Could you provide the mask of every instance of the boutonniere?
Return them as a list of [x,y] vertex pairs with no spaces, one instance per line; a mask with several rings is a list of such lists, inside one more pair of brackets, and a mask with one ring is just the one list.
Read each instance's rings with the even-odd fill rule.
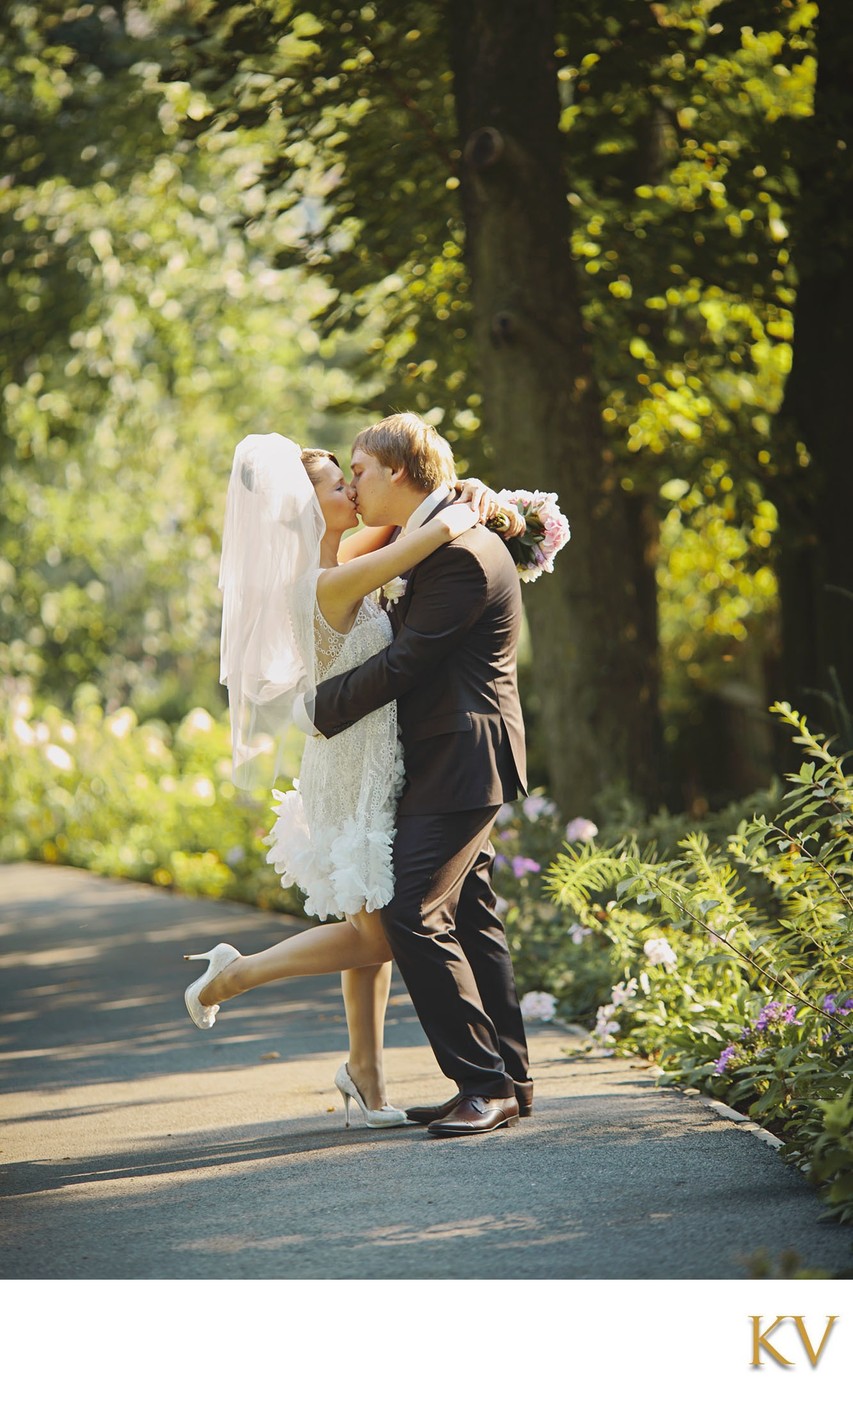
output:
[[381,594],[387,600],[392,603],[402,598],[405,593],[407,586],[407,582],[401,576],[397,576],[381,587]]

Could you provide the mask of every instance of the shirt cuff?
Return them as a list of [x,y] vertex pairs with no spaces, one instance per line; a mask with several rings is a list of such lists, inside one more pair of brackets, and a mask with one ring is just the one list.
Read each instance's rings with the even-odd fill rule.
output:
[[321,735],[310,718],[305,703],[306,694],[298,694],[295,699],[292,710],[292,718],[294,723],[298,728],[309,736],[316,737]]

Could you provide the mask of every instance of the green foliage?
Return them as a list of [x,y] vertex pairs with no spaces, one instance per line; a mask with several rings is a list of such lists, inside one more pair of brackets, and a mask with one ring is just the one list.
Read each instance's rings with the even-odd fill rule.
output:
[[[268,793],[238,793],[231,780],[230,728],[198,707],[173,728],[160,721],[141,722],[127,706],[105,717],[100,697],[90,685],[79,688],[70,717],[51,705],[35,708],[21,696],[4,707],[0,737],[0,801],[5,820],[0,842],[0,862],[31,860],[68,864],[102,874],[149,882],[189,894],[235,899],[301,916],[302,906],[296,890],[283,891],[276,873],[267,863],[263,838],[274,822]],[[291,772],[297,768],[298,752],[289,756]]]
[[[1,23],[0,117],[7,169],[0,195],[3,428],[0,455],[0,667],[67,708],[80,681],[94,681],[111,704],[176,721],[194,704],[218,710],[216,561],[230,446],[248,429],[274,427],[342,450],[365,410],[411,405],[441,424],[461,458],[502,484],[535,486],[535,466],[490,461],[477,368],[473,365],[448,20],[442,7],[346,4],[158,4],[71,12],[56,0],[37,7],[14,0]],[[741,27],[729,6],[641,6],[622,0],[605,15],[558,5],[557,53],[575,259],[602,392],[603,419],[625,491],[658,491],[663,530],[659,583],[667,742],[686,787],[707,795],[720,755],[693,776],[690,762],[713,727],[709,697],[738,711],[760,699],[762,654],[773,645],[776,603],[771,567],[776,525],[764,482],[774,471],[767,434],[788,364],[793,280],[784,227],[793,200],[792,151],[807,132],[814,76],[811,6],[782,4],[761,30]],[[758,783],[766,757],[738,769],[739,787]]]
[[[638,482],[660,482],[659,458],[690,465],[691,476],[736,455],[738,480],[755,476],[759,452],[766,465],[769,420],[790,363],[792,285],[784,219],[791,197],[790,146],[811,114],[815,67],[811,29],[815,7],[799,3],[774,9],[775,28],[755,33],[704,3],[647,7],[621,0],[602,15],[595,7],[557,6],[556,52],[577,261],[614,450]],[[332,0],[306,7],[265,1],[249,8],[212,0],[177,51],[176,68],[204,92],[214,123],[275,130],[280,150],[265,172],[269,206],[293,214],[279,257],[321,270],[333,294],[320,315],[327,326],[353,326],[382,309],[376,337],[367,347],[381,387],[380,404],[404,402],[441,419],[443,432],[478,464],[483,451],[479,396],[472,386],[459,165],[448,21],[441,7],[418,2],[406,8]]]
[[[769,500],[777,472],[769,437],[790,365],[795,285],[787,226],[796,200],[795,155],[809,139],[815,77],[814,6],[800,1],[765,7],[761,25],[735,5],[679,3],[652,6],[621,0],[606,7],[557,4],[555,41],[565,165],[572,232],[569,249],[579,277],[583,324],[592,348],[608,450],[624,491],[654,495],[663,525],[659,577],[665,734],[684,792],[710,796],[712,804],[761,782],[769,767],[767,729],[732,726],[731,744],[695,768],[690,762],[721,717],[764,713],[764,657],[774,652],[777,603],[773,573],[776,513]],[[461,461],[495,482],[537,486],[535,464],[508,465],[488,439],[477,366],[473,362],[457,129],[449,17],[441,6],[348,3],[236,6],[213,0],[187,29],[171,69],[203,93],[211,127],[268,132],[277,145],[264,174],[265,210],[258,218],[280,263],[317,271],[330,290],[318,316],[325,334],[358,329],[376,411],[410,405],[441,425]]]
[[0,28],[9,61],[0,81],[0,115],[11,167],[0,193],[5,272],[0,380],[4,411],[0,456],[0,669],[66,708],[80,682],[95,682],[112,707],[129,702],[140,715],[178,719],[193,704],[219,711],[217,570],[225,491],[233,444],[247,431],[277,428],[304,442],[345,442],[350,422],[328,420],[326,407],[354,386],[311,324],[328,294],[318,279],[274,268],[262,230],[249,224],[259,209],[260,174],[272,148],[252,133],[212,131],[192,141],[185,129],[207,109],[186,82],[165,82],[159,75],[169,52],[174,6],[158,5],[130,35],[112,10],[54,27],[63,8],[16,4]]
[[[853,923],[853,784],[822,736],[811,731],[805,718],[783,702],[773,708],[795,732],[794,740],[811,759],[786,777],[789,786],[773,813],[742,820],[723,844],[696,830],[678,840],[676,855],[660,856],[652,846],[641,852],[634,836],[603,846],[591,842],[566,848],[550,867],[544,885],[560,908],[612,947],[613,971],[621,977],[599,1007],[592,1042],[597,1048],[638,1052],[656,1061],[667,1077],[721,1096],[785,1138],[785,1156],[809,1171],[844,1218],[853,1218],[853,1161],[850,1156],[849,1090],[853,1071],[853,971],[850,954]],[[572,962],[571,946],[563,942],[564,960]]]

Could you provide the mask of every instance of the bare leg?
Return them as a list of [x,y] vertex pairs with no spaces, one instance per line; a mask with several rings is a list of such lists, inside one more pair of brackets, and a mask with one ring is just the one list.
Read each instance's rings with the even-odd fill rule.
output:
[[358,914],[345,921],[325,924],[302,931],[255,955],[238,957],[201,991],[199,998],[203,1005],[219,1004],[255,987],[281,979],[342,971],[365,966],[373,967],[390,961],[391,955],[377,914]]
[[383,1060],[384,1022],[390,988],[392,969],[390,961],[379,965],[341,971],[341,982],[350,1042],[350,1048],[347,1062],[349,1073],[370,1109],[381,1108],[386,1102]]

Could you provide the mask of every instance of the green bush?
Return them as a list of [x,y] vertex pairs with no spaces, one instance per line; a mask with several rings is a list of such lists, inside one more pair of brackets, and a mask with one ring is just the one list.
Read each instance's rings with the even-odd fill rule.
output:
[[805,719],[784,703],[773,707],[795,731],[795,740],[812,759],[790,776],[775,813],[741,820],[724,844],[712,842],[707,833],[689,832],[678,841],[676,855],[661,856],[632,837],[611,843],[569,845],[549,868],[544,885],[560,909],[610,946],[614,985],[598,1009],[590,1045],[604,1051],[641,1053],[658,1063],[667,1079],[702,1088],[741,1109],[785,1139],[784,1153],[821,1185],[839,1216],[853,1219],[853,1118],[849,1099],[853,1068],[853,974],[849,957],[853,932],[853,784],[821,736],[811,733]]
[[[0,838],[0,861],[31,860],[72,865],[110,876],[132,878],[190,894],[240,900],[265,908],[303,915],[298,890],[282,890],[277,874],[267,863],[263,840],[274,820],[267,790],[250,794],[237,790],[231,781],[230,734],[226,720],[216,720],[202,708],[193,709],[175,728],[157,720],[140,723],[132,709],[123,708],[106,717],[96,690],[86,685],[77,690],[73,714],[68,718],[52,705],[36,706],[25,696],[6,703],[0,733],[0,792],[5,820]],[[296,768],[298,752],[293,752],[292,769]]]

